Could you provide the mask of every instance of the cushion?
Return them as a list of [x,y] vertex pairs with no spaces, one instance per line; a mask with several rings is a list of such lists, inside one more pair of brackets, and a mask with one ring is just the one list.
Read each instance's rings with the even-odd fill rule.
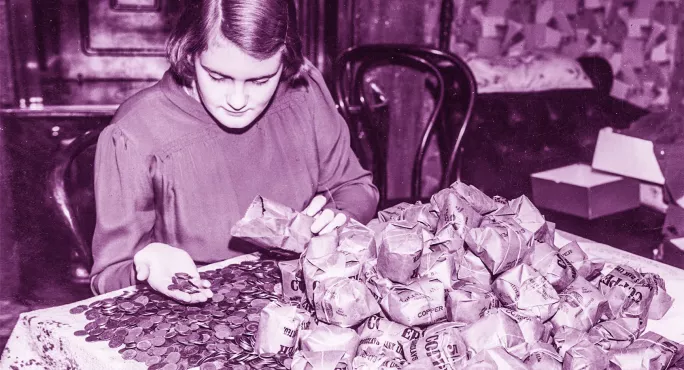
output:
[[478,86],[478,93],[525,92],[535,92],[558,89],[590,89],[594,87],[590,79],[576,60],[568,57],[547,53],[536,53],[523,55],[492,58],[472,57],[466,60],[474,75]]

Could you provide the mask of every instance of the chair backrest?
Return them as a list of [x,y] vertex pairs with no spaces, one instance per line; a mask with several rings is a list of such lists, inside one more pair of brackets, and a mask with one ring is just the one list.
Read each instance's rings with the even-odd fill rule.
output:
[[[85,132],[73,140],[57,153],[49,178],[49,201],[59,217],[59,222],[65,227],[68,232],[71,253],[70,280],[77,283],[89,283],[92,260],[91,244],[94,225],[93,166],[93,155],[85,156],[82,161],[79,157],[90,149],[94,149],[103,126]],[[80,203],[75,198],[79,190],[86,197]],[[84,187],[83,189],[75,189],[72,183],[75,176],[79,177],[77,186]],[[78,171],[71,164],[79,163]]]
[[[420,199],[422,192],[422,179],[425,154],[431,139],[436,138],[439,149],[442,168],[440,187],[447,187],[452,180],[461,147],[463,136],[470,121],[477,92],[476,81],[469,67],[460,57],[443,51],[423,46],[400,44],[377,44],[356,46],[348,49],[341,54],[335,63],[335,97],[340,112],[347,121],[354,140],[367,139],[372,155],[370,166],[374,176],[374,181],[380,192],[380,208],[387,199],[387,172],[389,137],[389,125],[388,102],[377,85],[366,81],[367,74],[377,68],[385,66],[403,66],[427,73],[434,81],[426,80],[427,88],[434,100],[433,108],[424,125],[412,164],[411,189],[409,201],[414,202]],[[369,156],[361,150],[358,142],[351,145],[362,160]]]

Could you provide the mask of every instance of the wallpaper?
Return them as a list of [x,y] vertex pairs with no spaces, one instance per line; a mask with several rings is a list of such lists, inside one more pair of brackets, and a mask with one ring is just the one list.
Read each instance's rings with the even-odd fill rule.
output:
[[610,95],[644,108],[657,109],[669,103],[668,89],[672,74],[677,37],[678,14],[683,9],[679,0],[454,0],[454,16],[450,46],[451,50],[464,57],[475,55],[482,56],[505,56],[520,55],[535,50],[548,51],[574,58],[583,55],[600,55],[610,62],[616,78]]

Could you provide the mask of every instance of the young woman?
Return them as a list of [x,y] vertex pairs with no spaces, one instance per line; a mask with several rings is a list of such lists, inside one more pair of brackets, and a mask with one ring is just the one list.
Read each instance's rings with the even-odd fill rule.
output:
[[111,123],[102,133],[98,142],[95,166],[95,187],[97,220],[93,243],[92,291],[99,294],[144,281],[161,293],[186,303],[202,302],[211,297],[209,288],[192,295],[167,289],[175,272],[186,272],[207,288],[208,282],[200,282],[196,266],[226,259],[252,250],[245,242],[230,237],[231,226],[240,219],[255,196],[260,195],[317,217],[311,232],[326,233],[342,225],[349,216],[365,223],[373,217],[378,198],[370,173],[362,169],[350,148],[349,133],[319,72],[302,57],[293,0],[198,0],[189,2],[169,41],[168,54],[171,67],[157,84],[140,92],[122,104]]

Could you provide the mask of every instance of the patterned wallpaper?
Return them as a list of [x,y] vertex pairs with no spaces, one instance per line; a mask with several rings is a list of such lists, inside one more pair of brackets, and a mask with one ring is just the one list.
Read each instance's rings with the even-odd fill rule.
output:
[[666,106],[669,102],[668,89],[672,74],[676,47],[678,14],[683,10],[679,0],[454,0],[454,19],[452,26],[451,50],[465,57],[475,54],[481,56],[517,55],[536,50],[550,51],[574,58],[583,55],[599,55],[605,57],[612,65],[615,75],[615,80],[611,95],[641,107],[655,109]]

